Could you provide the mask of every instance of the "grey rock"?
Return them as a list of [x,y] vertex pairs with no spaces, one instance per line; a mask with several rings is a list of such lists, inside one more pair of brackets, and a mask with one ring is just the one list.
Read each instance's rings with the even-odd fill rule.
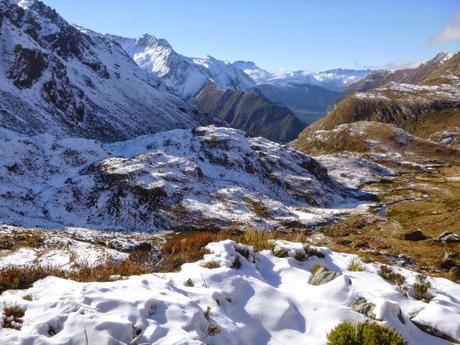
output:
[[460,242],[460,235],[457,234],[452,232],[443,232],[442,234],[435,238],[435,242],[436,241],[443,243],[456,243]]
[[322,285],[327,283],[333,280],[337,277],[341,275],[341,273],[327,270],[327,268],[323,267],[318,270],[311,276],[309,280],[309,284],[319,286],[317,285]]
[[363,297],[359,297],[355,300],[354,300],[350,306],[353,310],[370,318],[375,319],[376,316],[373,312],[375,305],[376,304],[370,303]]

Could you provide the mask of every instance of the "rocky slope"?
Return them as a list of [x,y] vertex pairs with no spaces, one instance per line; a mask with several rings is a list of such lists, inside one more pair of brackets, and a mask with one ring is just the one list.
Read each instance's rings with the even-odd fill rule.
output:
[[108,229],[155,231],[169,229],[211,229],[234,225],[248,225],[261,229],[282,226],[294,221],[303,226],[333,218],[336,213],[342,212],[340,203],[351,210],[359,204],[354,198],[360,193],[352,192],[329,177],[327,170],[314,160],[292,149],[261,138],[249,138],[240,130],[212,127],[201,127],[193,130],[176,130],[111,144],[106,144],[84,139],[57,139],[49,135],[26,137],[7,131],[1,131],[0,152],[0,218],[3,223],[27,226],[63,227],[67,226]]
[[262,136],[270,140],[278,142],[287,142],[295,139],[304,128],[305,124],[300,120],[296,116],[291,110],[280,104],[274,103],[267,98],[255,89],[248,91],[241,91],[223,90],[212,84],[207,84],[194,99],[194,102],[197,106],[199,110],[206,114],[214,114],[219,116],[234,128],[242,129],[252,136]]
[[363,92],[380,87],[390,82],[409,84],[417,84],[421,82],[429,76],[435,70],[442,66],[445,62],[451,58],[453,54],[445,53],[440,53],[432,59],[425,62],[414,68],[410,68],[391,71],[386,70],[376,71],[370,74],[363,79],[349,86],[346,93],[350,94],[356,92]]
[[123,49],[128,53],[141,68],[151,75],[158,78],[174,93],[185,98],[189,98],[195,96],[208,81],[212,81],[214,84],[223,89],[240,90],[246,90],[256,85],[251,78],[228,62],[222,61],[209,56],[202,58],[190,58],[177,53],[165,39],[158,39],[151,35],[146,34],[140,38],[134,39],[107,35],[108,38],[118,42]]
[[436,160],[441,160],[460,163],[460,151],[442,144],[420,138],[410,134],[394,125],[372,121],[357,121],[340,125],[331,130],[318,130],[306,136],[303,135],[293,143],[297,148],[312,155],[340,153],[343,152],[355,152],[372,156],[378,160],[385,160],[389,162],[407,161],[423,163],[431,159]]
[[[307,128],[300,136],[300,140],[319,129],[330,130],[340,124],[366,120],[391,123],[410,130],[413,134],[418,134],[418,127],[425,127],[425,136],[431,135],[436,131],[455,131],[460,125],[459,111],[460,107],[460,52],[451,56],[446,56],[438,61],[435,68],[429,68],[429,72],[426,71],[426,65],[422,65],[418,71],[413,71],[411,80],[417,80],[416,76],[423,75],[424,79],[416,84],[408,84],[391,81],[374,89],[364,92],[359,92],[352,94],[339,103],[330,113]],[[433,124],[431,132],[428,128]]]
[[2,100],[0,126],[24,133],[33,134],[47,132],[62,136],[77,136],[107,141],[121,140],[144,134],[175,128],[185,128],[210,123],[210,119],[202,116],[188,103],[164,90],[160,90],[158,84],[149,79],[119,45],[98,36],[85,33],[70,25],[53,10],[39,1],[18,2],[5,0],[0,2],[0,92]]

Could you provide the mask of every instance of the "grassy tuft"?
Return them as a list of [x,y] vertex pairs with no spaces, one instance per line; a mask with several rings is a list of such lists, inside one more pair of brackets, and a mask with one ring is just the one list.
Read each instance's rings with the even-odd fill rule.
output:
[[407,345],[408,343],[397,333],[395,329],[377,324],[378,323],[362,323],[352,324],[348,322],[342,322],[333,329],[327,334],[327,345],[360,345],[364,344],[381,345]]
[[11,305],[5,305],[3,309],[3,317],[2,328],[7,328],[19,330],[21,329],[23,321],[23,318],[25,314],[25,308],[22,307],[15,304]]
[[366,271],[366,265],[356,258],[354,258],[350,260],[348,264],[348,270],[351,271]]

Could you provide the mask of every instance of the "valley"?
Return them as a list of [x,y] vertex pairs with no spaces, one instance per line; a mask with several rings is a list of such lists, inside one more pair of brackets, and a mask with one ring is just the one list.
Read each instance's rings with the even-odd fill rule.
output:
[[373,344],[380,345],[459,344],[460,333],[460,52],[440,53],[414,67],[397,69],[343,68],[271,72],[247,60],[225,61],[211,56],[195,57],[179,54],[168,41],[147,33],[133,39],[122,33],[102,33],[68,22],[53,8],[38,0],[0,0],[0,345],[138,345],[155,344],[186,345]]

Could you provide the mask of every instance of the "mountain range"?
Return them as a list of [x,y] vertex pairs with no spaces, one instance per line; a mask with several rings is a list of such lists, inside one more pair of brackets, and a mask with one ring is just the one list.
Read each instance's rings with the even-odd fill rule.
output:
[[123,140],[143,134],[151,133],[179,127],[183,128],[212,123],[214,121],[203,116],[189,103],[159,87],[158,83],[153,83],[144,72],[119,45],[112,42],[99,35],[90,35],[69,24],[53,10],[40,2],[19,2],[24,8],[11,1],[0,1],[0,21],[2,32],[0,39],[1,51],[0,63],[1,67],[0,83],[2,126],[23,133],[34,134],[48,132],[61,136],[68,135],[85,137],[106,141]]
[[308,137],[317,130],[330,130],[341,124],[359,121],[375,121],[394,124],[422,137],[428,138],[442,137],[442,133],[456,135],[460,126],[460,53],[451,54],[441,54],[415,68],[396,71],[375,72],[353,86],[350,90],[351,94],[341,101],[333,110],[304,130],[299,138],[300,142],[303,137]]
[[102,34],[69,23],[54,10],[36,0],[0,0],[0,344],[28,345],[149,344],[332,344],[354,344],[447,345],[460,342],[460,230],[460,53],[441,54],[413,69],[382,71],[336,69],[319,73],[303,71],[274,75],[246,61],[226,62],[211,57],[193,58],[176,53],[167,41],[147,34],[138,39]]

